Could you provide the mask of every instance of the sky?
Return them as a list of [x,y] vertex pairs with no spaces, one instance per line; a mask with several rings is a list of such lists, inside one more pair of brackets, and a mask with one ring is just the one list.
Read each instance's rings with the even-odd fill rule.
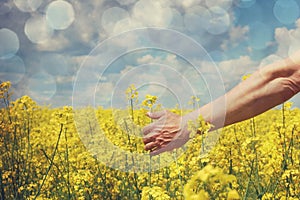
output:
[[[50,105],[54,107],[69,105],[76,107],[87,105],[120,108],[128,105],[125,92],[131,83],[135,85],[139,94],[140,102],[149,94],[158,96],[158,102],[167,107],[178,105],[183,108],[189,108],[189,100],[192,95],[200,98],[200,105],[209,102],[228,91],[241,81],[242,77],[268,64],[287,57],[300,48],[300,1],[292,0],[184,0],[87,0],[83,1],[75,0],[0,0],[0,81],[11,81],[14,99],[27,94],[40,105]],[[300,107],[300,94],[291,99],[296,107]]]

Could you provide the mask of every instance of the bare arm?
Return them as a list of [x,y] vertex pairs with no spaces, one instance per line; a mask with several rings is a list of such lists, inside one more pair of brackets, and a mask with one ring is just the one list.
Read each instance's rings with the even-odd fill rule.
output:
[[188,114],[181,119],[183,123],[179,124],[180,116],[171,113],[166,111],[157,113],[149,113],[149,117],[158,120],[144,128],[144,137],[145,149],[150,151],[152,155],[154,155],[180,147],[189,140],[189,132],[186,125],[187,121],[197,119],[199,115],[203,116],[204,120],[208,122],[214,126],[213,130],[241,121],[245,120],[260,114],[273,107],[289,99],[300,91],[300,51],[293,56],[293,59],[288,58],[282,61],[271,64],[257,71],[246,80],[239,84],[223,96],[204,106],[199,109]]
[[[206,121],[214,125],[214,129],[216,129],[241,121],[248,119],[264,112],[284,102],[289,99],[300,91],[300,61],[298,64],[287,58],[286,60],[277,62],[267,66],[257,71],[246,80],[242,82],[222,97],[202,107],[198,110],[190,114],[192,118],[202,115]],[[218,108],[218,105],[225,105],[224,111],[222,108]],[[213,111],[214,108],[221,111]]]

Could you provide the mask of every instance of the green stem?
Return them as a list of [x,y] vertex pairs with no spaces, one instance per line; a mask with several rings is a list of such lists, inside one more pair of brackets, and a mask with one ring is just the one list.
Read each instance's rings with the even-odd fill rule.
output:
[[178,162],[176,157],[176,153],[174,150],[173,154],[176,166],[176,168],[177,168],[179,172],[178,173],[179,180],[180,180],[181,190],[183,193],[184,188],[183,184],[182,177],[180,174],[180,170],[178,164]]
[[249,176],[249,177],[246,188],[245,195],[243,199],[246,200],[248,195],[250,183],[251,182],[251,178],[253,171],[253,162],[254,162],[252,159],[251,166],[251,170]]
[[149,167],[149,174],[148,172],[149,180],[149,186],[152,187],[151,178],[152,162],[152,157],[153,156],[149,155],[150,162]]
[[64,131],[65,138],[65,142],[66,142],[65,146],[66,148],[65,157],[66,161],[67,175],[67,183],[68,195],[68,199],[71,199],[70,181],[70,177],[69,162],[69,154],[68,145],[67,132],[67,128],[65,128],[65,133]]
[[39,185],[38,190],[34,198],[34,200],[39,196],[42,188],[50,171],[53,165],[53,163],[58,147],[62,132],[63,128],[63,124],[61,124],[60,129],[60,130],[56,144],[54,151],[53,151],[49,166],[48,167],[45,175],[43,179],[41,184]]
[[6,200],[5,199],[5,193],[3,185],[4,185],[2,179],[2,169],[0,169],[0,199]]
[[134,112],[133,105],[133,100],[131,97],[130,101],[131,111],[132,120],[134,123],[134,113],[133,110]]
[[285,128],[285,105],[283,102],[282,107],[282,120],[283,128]]

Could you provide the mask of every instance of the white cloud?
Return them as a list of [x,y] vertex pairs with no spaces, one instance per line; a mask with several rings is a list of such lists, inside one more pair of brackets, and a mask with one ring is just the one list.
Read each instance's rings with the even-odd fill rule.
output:
[[[183,38],[173,38],[168,35],[160,35],[150,31],[148,35],[143,32],[143,35],[128,34],[126,39],[114,37],[116,34],[138,28],[150,26],[161,27],[166,28],[170,27],[175,28],[179,27],[185,34],[188,27],[190,35],[199,37],[209,45],[212,43],[217,47],[221,42],[223,37],[228,37],[226,46],[232,45],[236,45],[245,39],[248,31],[248,27],[233,27],[231,5],[231,0],[222,1],[218,0],[211,1],[205,0],[170,1],[124,0],[126,1],[116,0],[120,3],[113,1],[96,1],[89,0],[85,1],[75,1],[71,2],[75,11],[75,21],[68,29],[61,31],[55,31],[54,36],[40,44],[36,45],[37,49],[43,51],[63,51],[68,53],[68,50],[80,50],[83,45],[86,48],[82,54],[86,54],[87,47],[94,48],[99,42],[103,42],[113,36],[112,43],[104,47],[99,54],[105,53],[105,57],[94,55],[90,56],[85,65],[92,67],[89,71],[85,71],[86,75],[86,83],[78,88],[88,101],[95,92],[95,84],[90,79],[97,80],[101,79],[102,84],[99,98],[99,102],[109,101],[111,96],[105,94],[111,94],[114,89],[114,84],[122,77],[124,78],[123,83],[124,87],[131,82],[141,84],[152,80],[167,85],[172,88],[176,88],[177,92],[183,95],[185,90],[189,90],[189,86],[177,87],[185,84],[184,78],[188,79],[191,75],[195,75],[194,80],[191,84],[202,89],[203,84],[200,80],[199,74],[193,70],[188,71],[191,67],[188,63],[181,61],[176,55],[156,56],[149,54],[136,59],[136,63],[141,65],[151,63],[161,64],[160,67],[155,67],[150,71],[150,67],[143,71],[134,69],[139,67],[128,65],[119,73],[104,74],[105,77],[100,77],[98,68],[111,59],[110,57],[118,53],[153,44],[162,44],[168,47],[180,47],[181,52],[186,52],[186,59],[194,63],[205,64],[193,51]],[[211,10],[209,9],[212,5],[221,7],[228,13],[230,22],[226,24],[229,26],[228,33],[221,31],[224,35],[218,36],[218,40],[214,40],[214,35],[207,32],[207,27],[203,29],[203,23],[209,23],[206,17],[210,15]],[[227,81],[234,79],[239,79],[240,75],[244,73],[245,67],[250,67],[252,60],[248,57],[241,57],[241,58],[220,63],[220,67]],[[76,54],[80,56],[74,56],[70,62],[78,68],[87,57],[80,54]],[[145,93],[157,93],[162,94],[161,88],[157,86],[152,85],[145,88]],[[201,72],[213,74],[215,66],[211,63],[207,63]],[[67,81],[63,77],[59,77],[56,81],[60,84],[66,81],[71,82],[71,77],[67,77]],[[178,81],[174,77],[176,73],[183,79]],[[120,91],[116,90],[120,95],[124,95],[124,91]],[[201,11],[207,11],[207,16]],[[135,78],[129,78],[130,73]],[[125,5],[120,7],[115,7],[119,5]],[[190,93],[184,95],[189,97]],[[202,36],[201,32],[206,32]]]
[[218,64],[219,67],[222,72],[229,73],[229,74],[234,76],[239,75],[237,76],[241,75],[247,71],[252,70],[257,67],[256,63],[248,56],[241,56],[237,59],[235,59],[223,61]]
[[152,55],[148,54],[144,56],[142,56],[142,57],[137,59],[137,61],[140,65],[141,64],[152,62],[154,61],[154,57]]
[[58,84],[73,83],[74,79],[74,77],[72,76],[62,76],[60,75],[55,77],[57,84]]
[[203,99],[207,102],[223,94],[224,94],[224,86],[227,90],[230,89],[241,80],[242,76],[247,74],[252,73],[258,68],[258,63],[254,61],[248,56],[240,56],[239,58],[233,59],[217,62],[213,62],[205,60],[204,61],[200,60],[196,61],[198,68],[198,72],[192,68],[187,68],[184,72],[184,76],[190,81],[191,85],[196,86],[195,89],[196,93],[201,94]]
[[214,35],[217,35],[222,34],[228,31],[228,30],[231,25],[231,21],[230,16],[228,12],[222,8],[218,7],[213,7],[209,8],[209,10],[210,14],[209,21],[207,29],[208,32]]
[[[156,0],[150,1],[145,0],[141,0],[132,5],[131,2],[127,2],[132,6],[131,13],[127,13],[120,10],[122,8],[118,8],[119,11],[117,13],[112,10],[110,13],[115,17],[106,17],[109,15],[105,14],[112,9],[105,10],[102,18],[102,23],[104,16],[104,21],[109,21],[109,23],[104,23],[104,27],[107,31],[108,27],[110,30],[106,32],[113,34],[117,34],[126,31],[132,30],[137,28],[150,27],[169,27],[173,19],[173,13],[174,13],[170,7],[170,1],[160,1]],[[110,25],[110,29],[106,24]]]
[[240,27],[242,26],[238,26],[236,27],[231,27],[231,28],[229,32],[229,37],[230,41],[234,43],[239,42],[246,39],[247,38],[246,34],[248,33],[249,29],[249,27],[248,26]]
[[37,44],[36,48],[41,51],[60,51],[64,49],[70,45],[70,40],[67,38],[66,38],[65,34],[56,34],[58,35],[49,38],[41,43]]
[[152,55],[148,54],[136,59],[138,64],[143,64],[154,63],[163,65],[168,66],[172,68],[180,73],[184,70],[186,69],[186,63],[183,63],[181,60],[180,62],[178,58],[176,55],[172,54],[167,54],[165,58],[158,56],[153,57]]
[[[108,73],[104,74],[105,78],[98,88],[95,94],[95,89],[96,83],[88,82],[95,74],[95,70],[87,71],[87,81],[80,88],[87,97],[86,102],[94,97],[88,98],[88,96],[95,95],[98,103],[102,102],[101,105],[108,105],[112,102],[115,106],[119,107],[126,106],[125,90],[130,84],[134,84],[139,88],[140,100],[147,94],[158,95],[162,100],[163,104],[169,104],[162,99],[173,98],[177,95],[181,104],[187,103],[191,95],[202,95],[203,102],[207,102],[222,94],[223,80],[226,88],[230,88],[234,84],[241,79],[243,75],[254,71],[259,65],[248,56],[242,56],[236,59],[223,61],[215,65],[212,62],[200,60],[193,60],[193,63],[196,63],[200,73],[196,71],[193,67],[186,63],[175,55],[171,54],[164,56],[155,56],[152,54],[147,54],[143,56],[136,58],[136,62],[139,66],[126,65],[120,73]],[[87,65],[91,66],[98,62],[98,57],[89,58]],[[78,62],[82,61],[84,57],[77,57]],[[220,78],[216,70],[220,70],[222,78]],[[205,84],[210,84],[210,88]],[[170,93],[174,92],[175,96]]]
[[232,5],[233,1],[234,0],[205,0],[207,7],[215,7],[217,6],[226,10],[230,9]]
[[243,75],[246,75],[253,72],[258,69],[258,63],[254,61],[248,56],[240,56],[239,58],[225,61],[223,61],[217,64],[220,70],[222,78],[224,82],[226,88],[228,89],[233,86],[231,85],[234,83],[239,82],[242,78]]
[[204,33],[208,26],[208,22],[211,17],[210,13],[208,9],[202,6],[196,6],[186,9],[186,12],[184,16],[184,22],[186,27],[188,31],[192,32],[196,32],[199,34],[204,34]]
[[141,22],[134,19],[130,17],[126,17],[128,18],[125,18],[117,22],[114,27],[113,32],[115,34],[117,34],[127,31],[139,28],[144,27],[144,26]]
[[288,52],[288,51],[291,41],[289,30],[285,27],[281,28],[276,28],[275,31],[275,39],[278,45],[277,54],[279,55],[286,56]]
[[[147,54],[143,57],[137,58],[136,63],[141,64],[137,66],[126,65],[120,73],[106,73],[102,75],[106,77],[97,86],[96,82],[91,80],[96,80],[97,73],[93,69],[89,70],[83,70],[86,74],[80,77],[86,77],[86,80],[83,80],[84,83],[77,83],[76,94],[80,94],[82,96],[86,96],[82,99],[76,96],[77,100],[75,102],[82,105],[85,102],[91,104],[92,99],[96,96],[96,103],[100,105],[109,105],[112,103],[114,107],[123,107],[127,105],[125,90],[130,84],[134,84],[138,88],[140,100],[144,98],[146,94],[158,95],[161,101],[165,100],[164,105],[171,104],[166,100],[172,98],[172,105],[176,101],[177,95],[179,103],[187,103],[190,96],[193,95],[193,91],[189,85],[188,80],[183,75],[182,69],[187,69],[187,66],[180,62],[175,55],[168,55],[164,57]],[[90,66],[98,62],[96,57],[88,61],[87,65]],[[84,58],[75,58],[80,62]],[[96,86],[98,90],[94,90]]]
[[[142,0],[138,1],[132,0],[123,1],[118,3],[128,6],[127,8],[115,7],[117,6],[116,2],[96,1],[88,0],[83,2],[77,1],[71,2],[75,12],[75,20],[71,26],[67,29],[62,31],[56,31],[54,36],[37,46],[38,50],[47,51],[51,51],[77,48],[79,52],[80,50],[77,45],[83,45],[86,47],[94,47],[102,41],[111,36],[118,34],[122,32],[144,27],[158,27],[167,28],[169,27],[183,31],[184,31],[187,26],[190,30],[190,33],[200,37],[202,41],[211,41],[211,34],[201,36],[201,32],[203,29],[203,25],[198,25],[205,23],[206,19],[202,12],[204,8],[209,12],[207,8],[207,2],[198,0],[180,1],[162,1],[156,0],[152,1]],[[133,36],[127,41],[117,45],[125,48],[136,45],[138,37]],[[217,0],[216,5],[222,8],[230,8],[230,0],[224,2]],[[190,10],[194,10],[192,13],[193,17],[184,20],[186,24],[183,23],[183,15],[191,15]],[[227,11],[230,16],[232,11]],[[195,9],[200,6],[202,9]],[[221,32],[227,29],[222,28]],[[232,23],[229,21],[228,25]],[[216,28],[214,25],[213,30]],[[202,16],[202,22],[200,22]],[[218,28],[218,33],[220,32]]]
[[231,26],[231,27],[228,34],[229,34],[229,37],[226,41],[225,39],[221,45],[221,48],[224,50],[226,50],[231,47],[235,47],[239,45],[241,42],[246,40],[247,39],[247,35],[249,31],[249,27],[247,26],[241,27],[243,26],[235,26],[237,27]]
[[139,0],[115,0],[118,2],[122,5],[128,5],[126,6],[133,4],[137,2]]
[[123,70],[122,69],[120,73],[121,75],[125,74],[131,70],[135,68],[134,67],[129,65],[126,65],[124,69]]
[[129,13],[124,9],[117,7],[113,7],[104,11],[104,12],[101,18],[101,23],[106,32],[110,34],[114,31],[115,24],[122,20],[130,18],[129,17]]
[[285,56],[291,55],[296,51],[300,49],[300,19],[298,19],[295,23],[296,27],[293,29],[289,29],[289,31],[286,27],[276,28],[275,31],[275,39],[278,45],[278,48],[276,54],[277,54],[282,57],[287,57]]
[[196,5],[204,4],[204,1],[202,0],[183,0],[185,1],[179,0],[176,0],[172,1],[173,3],[174,4],[177,6],[179,6],[183,8],[188,8],[192,7]]
[[70,37],[74,37],[74,41],[78,40],[90,45],[95,45],[99,40],[104,38],[107,35],[103,35],[103,30],[101,26],[101,20],[104,8],[104,0],[95,1],[89,0],[85,0],[87,1],[72,1],[75,11],[75,20],[71,28],[72,30],[72,34],[68,36]]
[[145,26],[166,27],[169,25],[172,19],[172,13],[170,8],[168,5],[168,1],[163,2],[156,0],[149,1],[147,0],[139,0],[135,5],[133,9],[133,13],[132,14],[134,19],[140,22]]
[[30,40],[37,43],[36,48],[40,51],[60,51],[69,48],[76,48],[79,43],[84,44],[88,46],[95,46],[100,40],[108,35],[103,35],[103,30],[100,23],[101,19],[102,11],[104,9],[103,4],[104,1],[90,1],[88,0],[83,2],[77,1],[71,2],[75,12],[75,18],[73,23],[68,29],[64,30],[59,30],[54,33],[49,26],[44,20],[45,16],[43,14],[31,13],[32,17],[28,20],[25,26],[25,32]]
[[24,12],[32,12],[37,10],[42,3],[44,1],[40,0],[30,0],[32,1],[24,0],[14,0],[14,4],[15,4],[17,8]]

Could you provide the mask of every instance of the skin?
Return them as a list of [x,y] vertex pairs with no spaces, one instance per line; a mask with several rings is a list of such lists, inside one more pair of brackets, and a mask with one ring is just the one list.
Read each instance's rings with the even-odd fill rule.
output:
[[196,120],[200,114],[205,121],[213,125],[211,131],[254,117],[284,102],[292,97],[300,91],[300,50],[293,55],[281,61],[276,62],[266,66],[258,70],[250,76],[247,80],[243,81],[223,96],[184,116],[180,116],[168,111],[163,111],[152,113],[147,113],[147,116],[155,121],[147,126],[143,129],[145,149],[150,151],[150,155],[157,155],[163,152],[172,150],[183,146],[189,139],[190,132],[186,127],[189,120]]

